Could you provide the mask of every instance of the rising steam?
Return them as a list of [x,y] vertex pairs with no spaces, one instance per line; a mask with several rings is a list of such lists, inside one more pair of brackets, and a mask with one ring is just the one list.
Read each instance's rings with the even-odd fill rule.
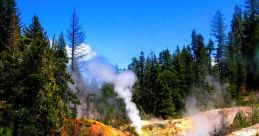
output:
[[126,111],[129,118],[135,128],[136,131],[139,135],[141,132],[141,119],[139,115],[139,111],[136,106],[134,102],[132,102],[132,88],[136,80],[136,77],[134,73],[130,71],[124,71],[120,73],[117,73],[113,65],[111,65],[108,61],[101,57],[96,56],[88,61],[87,61],[86,65],[87,73],[94,77],[107,83],[113,84],[114,86],[114,90],[120,98],[122,98],[126,106]]
[[[198,102],[194,96],[188,96],[186,100],[185,106],[187,113],[187,115],[191,117],[190,118],[192,122],[192,128],[187,132],[187,136],[206,136],[208,135],[215,130],[219,130],[225,122],[222,122],[224,118],[223,111],[219,109],[212,110],[205,112],[200,111]],[[206,108],[213,109],[215,108],[215,100],[221,98],[221,103],[223,103],[223,97],[225,96],[226,90],[227,85],[223,85],[219,82],[212,76],[207,76],[205,80],[214,90],[215,91],[214,95],[202,93],[209,100],[207,101],[208,107]]]
[[221,125],[222,118],[222,114],[219,113],[221,112],[215,112],[214,110],[210,111],[204,113],[200,111],[199,110],[197,106],[197,101],[196,99],[192,97],[188,97],[186,103],[187,115],[191,117],[190,118],[192,123],[192,128],[188,131],[187,132],[187,136],[207,136],[213,131],[220,128],[222,124]]

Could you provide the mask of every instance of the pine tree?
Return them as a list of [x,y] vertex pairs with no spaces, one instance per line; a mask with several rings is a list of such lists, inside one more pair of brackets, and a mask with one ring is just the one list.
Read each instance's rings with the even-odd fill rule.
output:
[[[11,49],[10,48],[9,46],[13,46],[18,44],[17,40],[19,40],[21,26],[20,24],[19,13],[15,0],[2,0],[0,3],[0,42],[0,52],[1,52],[7,48],[7,49]],[[8,43],[8,42],[12,42],[13,43]]]
[[168,49],[161,51],[159,54],[158,60],[162,71],[165,70],[170,70],[171,69],[172,61],[172,57],[170,52],[169,49]]
[[139,74],[139,79],[138,79],[140,83],[140,89],[144,91],[144,79],[145,65],[145,58],[144,53],[142,50],[139,57],[139,72],[138,76]]
[[158,87],[156,88],[158,89],[156,94],[155,105],[155,115],[159,117],[167,118],[172,117],[175,113],[176,108],[174,102],[174,101],[178,101],[174,99],[173,96],[177,96],[177,90],[176,93],[173,87],[175,87],[176,86],[175,81],[171,81],[177,79],[176,75],[168,70],[165,70],[159,74],[157,78],[156,83]]
[[[139,55],[138,60],[135,56],[132,60],[132,63],[128,66],[129,70],[131,70],[135,72],[138,78],[138,79],[135,85],[134,90],[134,95],[133,97],[134,101],[140,105],[146,105],[147,100],[148,102],[147,94],[146,90],[147,92],[145,84],[144,86],[145,80],[146,80],[144,76],[145,76],[146,62],[145,58],[144,53],[145,52],[141,51],[140,56]],[[142,107],[140,108],[144,108],[146,107]]]
[[17,97],[17,93],[18,83],[21,76],[20,67],[22,55],[22,52],[17,48],[21,39],[20,35],[21,35],[20,28],[21,30],[18,10],[16,4],[14,0],[4,0],[0,2],[0,57],[0,106],[0,126],[4,129],[14,128],[16,125],[15,121],[17,113],[14,109],[17,107],[14,104],[20,103],[15,101]]
[[[139,80],[138,79],[134,86],[134,89],[133,100],[137,105],[141,105],[140,93],[141,93]],[[140,76],[139,65],[139,61],[135,56],[134,58],[133,56],[132,61],[128,66],[128,69],[134,72],[138,78]]]
[[[42,85],[39,78],[39,74],[35,73],[36,71],[40,71],[41,61],[39,61],[43,52],[38,52],[39,50],[36,51],[36,47],[35,44],[40,43],[39,45],[40,49],[46,45],[48,45],[48,41],[42,42],[41,40],[34,37],[29,37],[30,41],[34,41],[30,44],[26,45],[26,52],[21,52],[17,51],[17,48],[13,48],[14,50],[5,55],[9,61],[9,63],[5,63],[3,67],[9,67],[2,72],[6,74],[4,77],[5,84],[4,87],[7,93],[5,95],[4,101],[8,104],[8,108],[4,110],[1,114],[7,122],[11,122],[9,126],[13,130],[12,134],[15,135],[21,134],[21,129],[29,129],[28,125],[24,125],[24,123],[28,123],[32,121],[31,119],[35,120],[32,116],[33,111],[31,111],[34,103],[35,97],[37,90]],[[15,35],[15,33],[11,33],[14,34],[9,36],[14,37],[8,39],[11,40],[19,41]],[[34,31],[35,36],[41,34],[43,37],[43,33]],[[6,44],[16,44],[17,42],[10,41]],[[25,33],[26,39],[30,36]],[[39,23],[34,20],[34,25]],[[29,131],[36,131],[36,129],[32,129]],[[33,24],[29,27],[33,28]],[[15,45],[9,47],[15,47]],[[28,48],[32,49],[34,50],[29,50]],[[17,28],[11,23],[15,27],[10,28]],[[45,45],[41,47],[40,45]],[[30,29],[25,29],[28,30]]]
[[190,46],[186,46],[188,47],[183,47],[182,51],[178,54],[176,54],[173,60],[174,69],[176,70],[178,77],[179,81],[180,79],[179,88],[181,92],[181,95],[186,96],[189,94],[190,90],[190,88],[193,84],[193,78],[194,80],[193,73],[193,58],[191,53],[191,49]]
[[192,44],[191,42],[193,55],[194,60],[193,71],[195,75],[194,78],[194,82],[198,84],[203,84],[205,79],[205,76],[208,75],[208,71],[207,64],[208,55],[206,50],[202,35],[201,34],[197,34],[195,30],[192,33]]
[[[193,79],[194,81],[193,70],[193,59],[191,51],[191,47],[189,45],[185,48],[186,50],[187,51],[183,50],[182,51],[182,56],[183,56],[182,58],[185,63],[185,65],[187,69],[185,73],[186,75],[186,79],[187,85],[188,83],[190,87],[192,86],[194,82]],[[192,73],[193,74],[188,74],[188,73]]]
[[144,53],[142,50],[139,57],[138,69],[139,68],[137,75],[139,75],[138,78],[139,88],[140,92],[140,96],[141,104],[144,105],[145,105],[145,102],[147,101],[146,97],[147,99],[146,95],[147,97],[146,89],[144,85],[145,79],[144,80],[145,68],[145,63],[146,65]]
[[146,94],[144,99],[141,100],[146,100],[145,103],[145,105],[143,105],[144,110],[148,113],[154,114],[155,110],[155,105],[157,97],[156,98],[157,92],[157,87],[156,82],[159,72],[159,67],[156,55],[152,52],[151,52],[146,60],[146,67],[144,77],[144,83]]
[[73,108],[69,105],[79,104],[79,101],[74,93],[70,90],[68,82],[69,83],[73,83],[72,79],[68,73],[67,72],[67,68],[68,58],[66,50],[66,46],[65,39],[63,33],[60,33],[57,43],[56,48],[54,51],[54,55],[55,69],[55,74],[56,82],[58,86],[59,91],[61,95],[61,97],[65,104],[68,106],[67,109],[65,109],[67,116],[71,117],[75,117],[76,115]]
[[243,44],[241,49],[244,56],[247,60],[247,85],[250,90],[254,89],[258,89],[259,87],[257,84],[259,81],[259,71],[258,60],[256,57],[259,49],[259,31],[258,14],[259,9],[258,4],[259,3],[258,0],[247,0],[246,3],[246,8],[244,18],[244,39]]
[[193,57],[194,62],[198,61],[197,60],[198,55],[197,50],[197,45],[198,47],[197,42],[197,38],[196,40],[197,35],[196,30],[193,30],[191,36],[192,41],[191,42],[191,46]]
[[215,59],[217,70],[219,73],[219,77],[221,80],[221,82],[224,82],[226,74],[226,65],[225,58],[226,44],[225,42],[226,38],[225,33],[226,25],[225,27],[223,16],[220,11],[217,11],[217,13],[215,15],[211,25],[211,29],[212,33],[211,33],[214,37],[216,39],[217,45]]
[[236,6],[231,25],[231,31],[229,34],[229,42],[227,55],[228,69],[228,74],[230,85],[229,90],[231,91],[232,97],[237,98],[238,95],[239,97],[239,89],[241,86],[241,85],[245,83],[245,70],[244,72],[245,67],[242,55],[240,50],[242,45],[243,31],[244,31],[243,26],[242,12],[240,7]]

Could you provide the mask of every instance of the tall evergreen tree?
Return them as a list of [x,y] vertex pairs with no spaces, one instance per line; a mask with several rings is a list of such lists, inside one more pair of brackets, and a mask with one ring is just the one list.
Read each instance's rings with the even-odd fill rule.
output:
[[[178,107],[176,109],[174,101],[176,101],[178,100],[174,98],[178,98],[178,91],[174,90],[176,88],[172,88],[177,86],[176,83],[178,81],[173,81],[178,79],[177,78],[175,74],[168,70],[165,70],[158,74],[158,76],[156,82],[158,88],[156,97],[155,102],[155,114],[156,116],[165,118],[172,117],[175,113],[175,111]],[[178,104],[177,102],[176,104]]]
[[140,83],[140,88],[142,91],[143,93],[144,91],[144,80],[145,66],[145,58],[144,53],[142,50],[139,57],[139,79],[138,79]]
[[73,82],[71,77],[70,76],[67,72],[67,68],[68,58],[66,50],[66,46],[65,39],[63,33],[60,33],[59,37],[56,43],[57,43],[56,48],[54,51],[54,56],[55,74],[56,82],[58,86],[59,91],[62,99],[67,106],[64,110],[65,111],[67,116],[70,117],[75,117],[76,115],[76,111],[74,111],[75,109],[71,107],[71,105],[78,104],[79,104],[79,101],[76,96],[69,87],[69,83],[71,83]]
[[17,8],[15,0],[2,0],[0,3],[0,42],[0,52],[4,50],[6,48],[10,48],[9,46],[19,45],[17,40],[19,40],[20,34],[21,25],[20,21],[18,8]]
[[[139,67],[139,61],[135,56],[134,58],[133,56],[132,61],[128,66],[128,69],[132,71],[136,74],[137,78],[138,77],[140,76],[139,72],[140,74]],[[137,105],[141,105],[140,94],[141,90],[140,89],[140,85],[138,79],[134,86],[134,89],[133,100]]]
[[181,95],[186,96],[189,94],[191,86],[192,86],[194,82],[193,79],[194,79],[193,72],[193,60],[191,52],[191,50],[190,46],[186,46],[188,47],[183,47],[182,51],[181,52],[178,56],[177,53],[173,60],[174,69],[176,70],[178,77],[178,78],[180,82],[179,88],[181,92]]
[[259,87],[257,84],[259,81],[259,70],[258,65],[259,61],[258,60],[257,55],[259,51],[259,29],[258,14],[259,9],[258,4],[259,3],[258,0],[247,0],[246,3],[246,8],[244,18],[244,39],[242,49],[241,47],[244,56],[246,57],[247,61],[247,85],[250,90],[253,89],[258,89]]
[[242,12],[240,7],[236,6],[235,9],[234,16],[233,14],[233,19],[231,23],[231,31],[229,34],[229,40],[227,60],[228,64],[228,74],[230,85],[229,90],[230,88],[231,93],[234,98],[238,98],[236,97],[239,96],[239,88],[246,82],[244,82],[246,78],[245,77],[246,73],[245,69],[245,65],[244,60],[241,53],[242,42],[243,36],[243,32],[244,30],[243,25]]
[[197,35],[196,30],[193,30],[191,36],[192,41],[191,42],[191,46],[193,57],[193,59],[196,63],[197,59],[197,54],[198,56],[197,49],[197,45],[198,47],[197,43],[197,39],[196,41]]
[[215,15],[211,25],[211,29],[212,33],[211,33],[214,37],[216,39],[217,45],[215,59],[217,70],[219,72],[219,76],[221,80],[221,82],[224,82],[226,75],[226,67],[225,56],[226,46],[225,39],[226,41],[225,31],[226,27],[224,23],[224,20],[223,16],[220,11],[217,11],[217,13]]
[[205,76],[208,75],[208,71],[207,64],[208,56],[204,42],[202,37],[201,34],[197,34],[195,30],[192,33],[192,41],[191,45],[192,45],[193,56],[194,60],[193,71],[195,75],[194,82],[199,84],[203,84],[204,80],[205,80]]
[[20,68],[22,52],[19,51],[18,47],[20,39],[21,39],[19,14],[14,0],[4,0],[0,2],[0,57],[0,106],[0,127],[6,129],[15,127],[15,118],[17,114],[13,109],[16,107],[14,106],[17,95],[17,82],[19,82],[19,78],[21,75]]
[[169,49],[167,49],[162,51],[159,53],[159,55],[158,60],[162,71],[163,70],[169,70],[173,67],[171,67],[172,63],[172,57],[170,52]]
[[147,113],[154,114],[155,110],[155,105],[158,98],[156,97],[158,92],[157,91],[156,79],[157,79],[159,72],[159,67],[156,55],[155,55],[152,51],[146,60],[146,65],[144,77],[144,82],[145,90],[146,94],[144,99],[141,100],[146,100],[144,105],[143,106],[144,109]]

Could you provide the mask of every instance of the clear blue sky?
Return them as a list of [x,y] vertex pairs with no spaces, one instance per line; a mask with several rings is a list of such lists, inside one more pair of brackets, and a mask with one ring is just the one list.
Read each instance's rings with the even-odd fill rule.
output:
[[54,33],[59,34],[60,31],[66,32],[69,27],[70,20],[72,11],[75,6],[77,8],[81,23],[87,36],[85,42],[91,46],[95,52],[109,59],[113,64],[117,64],[121,67],[125,67],[131,62],[131,58],[140,54],[140,51],[144,51],[145,55],[154,50],[156,54],[163,49],[169,48],[173,52],[177,45],[182,46],[190,43],[191,37],[191,32],[194,28],[205,37],[206,44],[210,36],[210,24],[213,17],[217,10],[221,10],[225,18],[225,22],[229,27],[234,9],[235,5],[239,5],[243,6],[245,0],[161,0],[17,0],[18,5],[22,13],[22,20],[27,25],[31,22],[31,17],[35,14],[39,16],[42,25],[47,32],[49,37],[53,37]]

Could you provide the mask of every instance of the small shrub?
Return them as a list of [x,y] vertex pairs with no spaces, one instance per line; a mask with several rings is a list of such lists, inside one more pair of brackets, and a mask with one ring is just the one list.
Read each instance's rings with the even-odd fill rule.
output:
[[245,116],[243,112],[239,112],[236,114],[236,118],[235,116],[233,123],[231,124],[231,128],[235,130],[242,128],[248,127],[249,126],[249,122],[247,117]]
[[8,128],[0,128],[0,135],[3,136],[1,135],[6,136],[12,136],[12,129]]
[[251,112],[251,125],[253,125],[259,122],[259,110],[258,106],[259,98],[258,99],[255,92],[252,92],[250,95],[250,106],[252,111]]

